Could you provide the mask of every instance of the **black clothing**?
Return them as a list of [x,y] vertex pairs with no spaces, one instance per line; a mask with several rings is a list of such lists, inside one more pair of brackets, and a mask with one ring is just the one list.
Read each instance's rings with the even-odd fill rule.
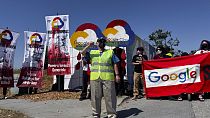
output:
[[113,49],[114,53],[119,59],[120,61],[118,63],[118,69],[120,78],[120,82],[118,84],[116,81],[115,85],[116,91],[116,95],[122,95],[120,96],[124,95],[125,91],[124,82],[124,77],[126,73],[126,70],[124,66],[123,67],[121,63],[126,61],[121,57],[122,54],[125,50],[121,48],[117,47]]
[[[142,61],[144,57],[144,60],[148,60],[148,59],[147,55],[134,55],[132,61],[132,62],[137,63],[139,63],[136,61]],[[142,64],[137,64],[139,65],[134,65],[134,72],[141,73],[142,73]]]
[[210,48],[210,42],[207,40],[202,40],[201,44],[200,45],[200,50],[209,50]]
[[82,90],[81,97],[86,98],[87,94],[88,85],[89,81],[89,77],[87,73],[88,72],[83,70],[83,86]]
[[[57,91],[62,92],[60,91],[64,91],[64,75],[56,75],[57,83],[56,81],[57,87]],[[59,81],[60,81],[60,82],[59,83]]]

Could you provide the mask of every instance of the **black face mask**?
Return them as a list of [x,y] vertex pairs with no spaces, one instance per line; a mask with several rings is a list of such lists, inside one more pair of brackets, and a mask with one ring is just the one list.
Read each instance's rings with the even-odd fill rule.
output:
[[105,43],[99,43],[99,47],[102,48],[106,47],[105,46]]
[[202,44],[201,47],[202,50],[208,50],[208,44]]

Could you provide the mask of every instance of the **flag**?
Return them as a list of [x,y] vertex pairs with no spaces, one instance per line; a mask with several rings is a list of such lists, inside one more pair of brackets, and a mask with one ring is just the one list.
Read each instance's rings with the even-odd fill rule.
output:
[[206,53],[206,54],[193,55],[180,57],[163,59],[148,61],[143,62],[143,68],[145,83],[144,85],[146,89],[145,88],[146,96],[149,97],[155,97],[166,96],[179,95],[183,93],[195,93],[206,92],[210,92],[210,53]]
[[70,45],[69,38],[69,20],[68,15],[60,15],[58,16],[47,16],[45,17],[46,21],[47,32],[48,48],[48,75],[61,75],[70,74],[70,58],[69,49]]
[[0,87],[14,87],[14,84],[13,69],[14,55],[16,47],[16,41],[19,36],[19,33],[13,32],[7,29],[0,29]]
[[20,75],[18,81],[17,86],[20,87],[31,87],[40,88],[43,75],[44,60],[45,56],[46,44],[46,33],[32,32],[28,31],[24,31],[25,45],[24,58]]

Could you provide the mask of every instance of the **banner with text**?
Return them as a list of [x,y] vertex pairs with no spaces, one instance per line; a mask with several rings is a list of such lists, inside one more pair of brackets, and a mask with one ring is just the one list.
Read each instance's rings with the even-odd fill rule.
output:
[[60,15],[58,16],[47,16],[45,17],[46,21],[47,32],[48,48],[48,75],[61,75],[70,74],[70,58],[69,49],[70,45],[69,38],[69,20],[68,15]]
[[165,96],[178,95],[183,93],[210,92],[210,53],[205,54],[193,55],[188,56],[172,58],[167,59],[163,59],[148,61],[143,62],[144,78],[145,82],[144,86],[145,86],[146,97],[156,97]]
[[28,31],[24,31],[25,45],[24,58],[22,67],[21,71],[17,85],[19,87],[31,87],[40,88],[43,75],[43,70],[45,54],[46,44],[46,33],[32,32]]
[[7,29],[0,29],[0,87],[14,87],[14,84],[13,69],[14,55],[16,47],[16,41],[19,36],[19,33],[13,32]]

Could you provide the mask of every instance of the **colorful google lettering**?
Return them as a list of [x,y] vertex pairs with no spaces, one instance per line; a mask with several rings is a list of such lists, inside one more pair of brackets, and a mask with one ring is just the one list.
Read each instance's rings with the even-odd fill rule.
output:
[[[157,82],[161,80],[164,81],[175,80],[179,79],[179,82],[183,82],[182,83],[186,81],[186,79],[196,78],[196,73],[197,75],[196,71],[190,71],[190,69],[188,68],[186,68],[186,71],[178,73],[173,73],[168,75],[168,74],[159,75],[159,73],[157,72],[151,72],[148,77],[148,79],[152,82]],[[155,78],[152,78],[153,77]]]
[[196,65],[190,65],[174,67],[161,69],[147,70],[144,71],[146,81],[146,85],[147,87],[164,86],[176,85],[178,84],[191,83],[200,82],[200,65],[198,64],[194,64]]
[[71,37],[70,40],[70,42],[73,48],[74,48],[78,47],[79,43],[78,45],[77,39],[80,37],[84,38],[85,40],[87,36],[88,38],[88,34],[86,32],[82,31],[77,31],[79,32],[74,32]]

